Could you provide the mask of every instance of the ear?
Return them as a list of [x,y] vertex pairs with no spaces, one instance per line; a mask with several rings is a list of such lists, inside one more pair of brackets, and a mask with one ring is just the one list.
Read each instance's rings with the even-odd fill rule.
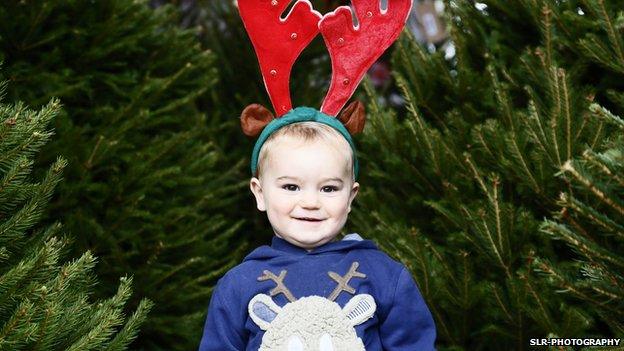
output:
[[372,317],[376,309],[376,304],[373,297],[368,294],[359,294],[352,297],[348,303],[344,306],[342,310],[345,315],[350,322],[353,327],[360,324]]
[[363,131],[365,122],[365,111],[364,104],[356,99],[344,109],[340,114],[338,118],[344,125],[351,135],[357,134]]
[[351,209],[351,205],[354,199],[358,193],[359,189],[359,184],[358,182],[354,182],[349,196],[349,205],[348,210],[350,213]]
[[250,189],[254,196],[256,200],[257,205],[257,209],[260,211],[266,211],[266,207],[265,205],[263,192],[260,181],[257,177],[252,177],[250,181]]
[[274,119],[274,115],[266,108],[259,104],[251,104],[244,109],[242,113],[240,118],[241,124],[242,129],[245,135],[252,137],[259,135],[264,128],[270,121]]
[[282,308],[275,304],[271,297],[265,294],[256,294],[250,301],[248,305],[248,309],[249,315],[256,324],[263,330],[267,330],[272,322],[277,316],[281,312]]

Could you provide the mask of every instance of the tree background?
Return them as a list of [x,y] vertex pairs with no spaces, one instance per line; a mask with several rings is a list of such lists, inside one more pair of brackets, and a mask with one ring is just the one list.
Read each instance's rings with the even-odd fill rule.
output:
[[[385,90],[375,90],[367,80],[355,94],[367,102],[367,124],[363,134],[355,137],[361,164],[361,190],[345,229],[372,239],[412,271],[435,317],[439,335],[437,347],[442,350],[525,350],[531,337],[623,337],[622,190],[622,117],[624,113],[624,2],[617,0],[448,1],[442,2],[449,40],[443,43],[419,43],[407,29],[386,57],[394,75]],[[7,3],[0,7],[0,52],[10,84],[7,100],[23,100],[37,108],[55,96],[66,106],[53,123],[58,135],[40,154],[34,172],[42,175],[52,159],[61,154],[70,162],[44,220],[49,224],[62,217],[69,232],[78,233],[72,254],[91,250],[101,259],[95,270],[100,281],[97,297],[111,296],[120,276],[132,273],[136,290],[127,308],[135,308],[143,296],[156,303],[132,348],[189,350],[198,344],[211,288],[222,274],[256,246],[268,243],[272,233],[265,215],[257,211],[247,187],[249,154],[254,142],[241,134],[237,117],[246,105],[258,102],[270,107],[250,43],[231,1],[114,1],[106,2],[56,1]],[[294,105],[319,106],[330,80],[330,63],[320,35],[297,61],[290,81]],[[323,13],[347,1],[311,1]],[[400,92],[404,106],[389,105],[391,93]]]
[[[380,244],[411,268],[435,316],[442,348],[474,350],[528,349],[528,338],[622,335],[621,314],[611,307],[595,309],[622,292],[622,265],[616,264],[604,275],[589,275],[586,266],[621,256],[621,237],[612,238],[616,232],[584,232],[586,241],[605,250],[586,251],[583,242],[568,240],[566,246],[550,221],[559,221],[574,227],[575,216],[565,215],[569,205],[560,201],[561,194],[586,194],[566,171],[567,160],[581,158],[586,149],[601,152],[613,147],[612,141],[622,131],[604,117],[603,106],[617,114],[622,114],[622,55],[622,26],[615,26],[622,14],[617,2],[591,1],[524,1],[520,2],[484,1],[476,4],[471,2],[449,2],[446,11],[455,56],[447,58],[444,52],[425,49],[407,35],[402,37],[393,56],[394,77],[407,102],[405,115],[375,105],[374,92],[369,90],[369,125],[360,141],[363,162],[362,191],[350,222],[357,230],[375,237]],[[579,284],[609,286],[610,298],[595,290],[580,296],[573,288]],[[611,197],[621,198],[621,188],[609,184]],[[621,156],[614,155],[611,165],[615,171],[622,163]],[[615,223],[622,223],[622,213],[609,210]],[[566,272],[565,278],[555,273]]]
[[34,174],[42,173],[59,154],[68,160],[64,181],[59,186],[42,221],[49,224],[61,218],[68,232],[77,234],[72,250],[74,256],[89,249],[100,259],[95,271],[100,281],[93,297],[109,296],[114,293],[121,275],[134,275],[135,292],[128,302],[129,310],[136,309],[141,299],[147,297],[155,304],[135,344],[140,349],[192,350],[198,344],[211,290],[219,276],[236,263],[247,249],[248,235],[240,229],[245,218],[237,210],[245,193],[244,164],[219,141],[218,135],[231,126],[218,120],[223,115],[199,110],[198,99],[217,87],[215,57],[211,51],[201,48],[194,31],[178,28],[179,14],[173,7],[150,8],[146,1],[89,1],[4,2],[0,8],[0,59],[4,61],[6,76],[10,83],[6,91],[7,102],[22,100],[36,108],[56,96],[65,107],[53,123],[57,136],[39,153]]
[[[130,317],[126,318],[124,308],[131,294],[131,278],[121,277],[116,293],[110,298],[99,300],[87,299],[93,293],[96,280],[93,273],[96,258],[88,251],[73,261],[66,260],[67,252],[74,236],[63,233],[62,225],[58,222],[42,227],[39,222],[55,188],[61,180],[61,175],[68,162],[60,157],[47,169],[44,178],[39,182],[32,181],[31,176],[34,157],[55,133],[47,127],[61,109],[57,100],[52,100],[38,111],[31,110],[22,103],[0,105],[0,350],[126,350],[128,344],[133,340],[152,305],[150,301],[143,299]],[[0,90],[4,90],[7,85],[1,84]]]

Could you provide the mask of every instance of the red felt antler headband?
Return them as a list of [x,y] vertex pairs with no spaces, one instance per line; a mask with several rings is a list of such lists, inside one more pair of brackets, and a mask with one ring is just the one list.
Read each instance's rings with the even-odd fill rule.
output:
[[[289,88],[290,73],[296,59],[317,34],[321,33],[328,48],[332,63],[332,78],[329,90],[322,104],[321,111],[329,116],[336,116],[352,95],[368,69],[398,37],[407,19],[413,0],[388,0],[387,9],[381,10],[380,0],[351,0],[359,23],[356,27],[353,23],[352,14],[350,7],[342,6],[324,16],[313,9],[308,0],[297,0],[284,20],[280,16],[292,0],[238,0],[238,6],[241,17],[255,49],[266,88],[277,116],[280,117],[292,109]],[[241,117],[241,123],[246,134],[253,136],[259,134],[263,127],[274,118],[270,111],[260,105],[254,104],[245,109]],[[353,135],[363,129],[364,114],[363,104],[357,103],[344,110],[339,118]]]
[[308,1],[302,0],[297,1],[285,19],[279,18],[291,0],[238,0],[239,12],[257,55],[263,79],[275,111],[279,117],[292,109],[289,88],[289,79],[292,68],[297,57],[319,32],[318,23],[322,18],[321,14],[313,10],[311,5]]

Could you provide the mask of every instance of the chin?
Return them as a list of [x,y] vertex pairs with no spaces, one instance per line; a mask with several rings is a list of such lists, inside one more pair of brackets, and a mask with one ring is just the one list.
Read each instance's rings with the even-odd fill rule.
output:
[[[327,231],[321,231],[316,228],[302,228],[297,226],[285,232],[290,233],[298,233],[298,235],[278,235],[295,245],[303,248],[310,249],[320,246],[333,240],[339,233],[333,235],[325,233]],[[323,234],[319,235],[319,232]]]
[[306,248],[314,248],[322,245],[332,240],[332,238],[321,238],[323,239],[316,240],[310,241],[312,240],[306,240],[298,241],[302,244],[300,245],[305,245]]

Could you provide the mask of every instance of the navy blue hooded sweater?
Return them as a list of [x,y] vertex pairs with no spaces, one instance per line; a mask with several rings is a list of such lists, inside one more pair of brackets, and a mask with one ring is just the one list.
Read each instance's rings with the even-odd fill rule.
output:
[[[363,240],[358,234],[350,234],[340,241],[330,242],[309,251],[291,244],[283,239],[274,236],[271,246],[262,246],[250,253],[243,262],[226,273],[218,282],[212,296],[199,351],[259,350],[264,332],[248,314],[248,302],[257,294],[268,294],[276,285],[273,280],[258,281],[266,269],[278,276],[283,269],[287,271],[283,282],[296,299],[313,295],[328,298],[338,283],[327,274],[330,270],[344,276],[355,261],[359,264],[357,271],[366,274],[365,278],[354,277],[347,284],[355,289],[355,294],[369,294],[375,299],[376,307],[374,316],[355,327],[356,333],[362,340],[367,351],[426,351],[433,350],[436,333],[434,322],[417,286],[407,269],[384,253],[370,240]],[[343,290],[335,300],[341,308],[354,296]],[[283,293],[271,297],[280,308],[289,302]]]

